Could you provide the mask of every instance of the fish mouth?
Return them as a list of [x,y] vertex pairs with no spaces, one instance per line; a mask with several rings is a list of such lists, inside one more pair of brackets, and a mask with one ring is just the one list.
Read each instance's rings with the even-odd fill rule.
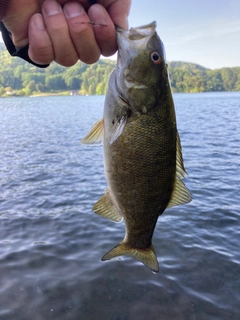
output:
[[117,36],[118,52],[117,67],[121,67],[125,60],[126,61],[131,56],[138,53],[136,51],[141,50],[145,49],[149,40],[156,32],[156,23],[154,20],[152,23],[142,26],[134,28],[130,28],[130,30],[126,30],[122,28],[117,26],[116,28]]
[[131,28],[128,30],[126,30],[118,26],[116,26],[117,35],[126,39],[133,40],[131,41],[138,40],[142,40],[143,38],[150,37],[156,32],[156,21],[153,21],[152,23],[145,25],[139,27]]

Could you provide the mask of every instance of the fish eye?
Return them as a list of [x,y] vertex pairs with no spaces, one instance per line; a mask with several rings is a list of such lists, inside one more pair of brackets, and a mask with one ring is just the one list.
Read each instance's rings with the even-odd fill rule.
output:
[[154,52],[151,52],[150,56],[152,61],[156,64],[160,64],[162,61],[162,59],[160,55],[157,51],[152,51]]

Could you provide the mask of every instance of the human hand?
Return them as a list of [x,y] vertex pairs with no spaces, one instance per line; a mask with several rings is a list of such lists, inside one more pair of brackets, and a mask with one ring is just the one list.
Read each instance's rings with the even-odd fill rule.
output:
[[[47,64],[53,61],[65,66],[71,66],[75,64],[78,59],[86,63],[94,63],[99,59],[100,55],[109,56],[117,51],[115,25],[119,25],[124,28],[128,27],[127,19],[130,7],[131,0],[101,0],[97,1],[83,0],[72,1],[64,0],[18,0],[18,2],[11,0],[9,6],[8,10],[3,22],[12,34],[14,43],[18,47],[22,47],[29,44],[29,56],[35,62],[41,64]],[[96,3],[91,5],[92,2]]]

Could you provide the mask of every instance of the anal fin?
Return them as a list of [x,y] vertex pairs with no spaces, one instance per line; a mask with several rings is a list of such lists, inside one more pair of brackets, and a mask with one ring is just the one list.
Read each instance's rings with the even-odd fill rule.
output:
[[112,201],[108,189],[106,193],[103,197],[102,197],[95,203],[93,207],[93,211],[97,214],[101,216],[109,219],[115,222],[121,222],[122,218],[122,217],[117,211]]

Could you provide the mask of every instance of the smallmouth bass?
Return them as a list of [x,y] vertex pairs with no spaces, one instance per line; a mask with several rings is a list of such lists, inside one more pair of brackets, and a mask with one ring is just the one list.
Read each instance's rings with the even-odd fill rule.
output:
[[105,100],[103,117],[92,128],[88,135],[83,139],[81,143],[95,143],[103,140],[105,172],[108,185],[105,195],[93,206],[93,212],[119,223],[124,218],[126,230],[124,240],[102,257],[102,261],[123,255],[127,255],[141,262],[155,272],[159,272],[159,266],[152,243],[152,238],[158,218],[164,211],[168,207],[191,202],[191,194],[182,181],[185,173],[182,155],[180,139],[177,128],[174,104],[171,91],[163,44],[156,32],[156,22],[127,31],[117,26],[118,57],[117,65],[110,76]]

